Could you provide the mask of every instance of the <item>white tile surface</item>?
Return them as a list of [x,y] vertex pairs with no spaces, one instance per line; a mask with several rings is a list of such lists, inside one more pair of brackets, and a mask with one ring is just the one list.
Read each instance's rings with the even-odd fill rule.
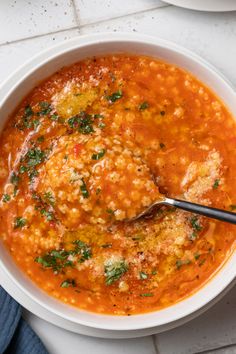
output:
[[151,336],[149,337],[133,339],[117,340],[94,338],[80,335],[63,330],[55,326],[50,324],[27,312],[27,321],[42,340],[50,354],[92,354],[90,353],[99,354],[155,354],[154,344]]
[[80,25],[84,25],[104,20],[122,16],[123,15],[132,14],[138,12],[152,9],[157,8],[163,6],[169,6],[158,0],[108,0],[104,1],[100,0],[74,0],[77,9]]
[[212,63],[236,85],[236,12],[226,13],[208,13],[186,10],[172,6],[166,7],[140,14],[132,15],[121,18],[105,22],[84,27],[81,29],[81,33],[90,33],[106,31],[136,31],[173,41],[197,53]]
[[[220,347],[233,344],[236,344],[236,287],[234,287],[221,301],[201,316],[190,322],[178,328],[155,336],[160,354],[191,354],[214,349]],[[236,354],[236,346],[234,349]]]
[[5,79],[6,79],[8,75],[18,67],[35,55],[41,51],[58,43],[69,39],[79,35],[79,29],[75,29],[61,32],[54,34],[47,35],[40,37],[26,40],[1,46],[0,47],[0,68],[5,68],[2,70],[0,70],[0,82]]
[[73,4],[70,0],[0,0],[0,43],[4,43],[29,37],[36,36],[51,32],[70,28],[76,25],[75,14]]

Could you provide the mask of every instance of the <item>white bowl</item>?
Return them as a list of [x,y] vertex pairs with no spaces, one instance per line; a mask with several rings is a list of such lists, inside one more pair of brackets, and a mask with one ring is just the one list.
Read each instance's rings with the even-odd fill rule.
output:
[[[119,338],[135,337],[160,332],[174,327],[185,322],[199,314],[218,300],[221,295],[232,285],[236,275],[236,251],[216,275],[204,286],[193,295],[178,303],[162,310],[151,313],[132,316],[121,316],[101,315],[80,310],[64,304],[49,296],[32,283],[17,267],[2,244],[0,244],[0,280],[2,285],[16,300],[33,313],[46,320],[64,328],[79,333],[102,337]],[[194,54],[174,44],[158,39],[136,34],[117,34],[113,33],[79,37],[54,47],[33,58],[10,77],[2,86],[0,90],[0,99],[1,115],[0,128],[1,130],[7,118],[12,111],[34,86],[63,66],[71,64],[87,57],[111,53],[124,52],[142,54],[156,57],[177,65],[191,72],[212,89],[223,100],[235,117],[236,115],[236,93],[230,84],[211,66]]]

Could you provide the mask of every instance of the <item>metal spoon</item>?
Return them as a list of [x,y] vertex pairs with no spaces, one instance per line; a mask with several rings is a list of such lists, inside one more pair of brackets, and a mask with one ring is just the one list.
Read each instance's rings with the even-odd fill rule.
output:
[[128,221],[136,221],[142,218],[146,218],[154,216],[158,209],[164,205],[167,205],[185,210],[193,213],[202,215],[222,221],[228,222],[236,225],[236,213],[231,212],[215,208],[209,207],[194,203],[176,199],[165,197],[163,199],[153,202],[149,207],[133,218]]

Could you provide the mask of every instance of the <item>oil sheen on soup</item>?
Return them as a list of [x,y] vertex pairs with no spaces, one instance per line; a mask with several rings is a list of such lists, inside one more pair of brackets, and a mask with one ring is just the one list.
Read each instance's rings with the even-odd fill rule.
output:
[[27,96],[7,122],[0,139],[0,217],[0,234],[10,254],[22,271],[45,292],[61,301],[87,311],[117,315],[129,315],[153,311],[169,306],[192,294],[210,278],[235,249],[235,226],[202,217],[170,207],[162,207],[153,218],[131,222],[127,221],[155,201],[166,195],[232,211],[236,208],[236,124],[224,105],[213,92],[190,74],[175,66],[149,57],[120,54],[88,59],[62,69],[39,85]]

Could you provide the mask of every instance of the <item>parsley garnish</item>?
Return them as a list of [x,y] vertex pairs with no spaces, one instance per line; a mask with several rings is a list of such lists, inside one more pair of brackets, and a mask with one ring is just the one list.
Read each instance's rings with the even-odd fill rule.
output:
[[165,148],[165,144],[161,142],[159,145],[161,149]]
[[74,129],[76,129],[81,133],[86,135],[91,133],[94,132],[93,126],[94,118],[92,115],[86,113],[86,112],[83,111],[78,114],[78,115],[71,117],[68,121],[69,126]]
[[202,259],[199,263],[199,266],[201,266],[205,263],[206,259]]
[[190,222],[194,230],[199,231],[203,230],[202,229],[202,226],[200,225],[199,220],[197,216],[194,216],[190,218]]
[[9,194],[3,194],[2,200],[4,203],[9,202],[11,198]]
[[105,210],[107,211],[106,212],[111,215],[115,215],[114,214],[115,211],[109,208]]
[[122,98],[123,96],[123,94],[121,90],[117,90],[119,91],[113,93],[110,95],[106,96],[106,99],[111,103],[113,103],[117,101],[117,100]]
[[50,192],[45,192],[43,197],[44,197],[45,202],[53,206],[55,204],[55,200],[51,192],[49,191]]
[[139,295],[142,297],[153,297],[153,293],[144,293]]
[[51,107],[50,103],[43,101],[38,103],[40,104],[39,105],[41,110],[37,112],[37,114],[38,116],[43,115],[48,115],[52,110],[52,105]]
[[104,122],[100,122],[98,125],[98,126],[100,129],[104,129],[106,125]]
[[144,280],[148,279],[148,275],[144,272],[141,271],[139,274],[140,279],[143,280]]
[[82,181],[82,185],[80,187],[81,192],[83,197],[86,198],[90,197],[89,196],[89,192],[83,178],[80,180]]
[[236,205],[232,204],[231,206],[230,204],[230,209],[232,210],[236,210]]
[[107,243],[100,246],[103,248],[111,248],[112,247],[112,243]]
[[180,260],[180,259],[176,261],[176,265],[177,269],[180,269],[183,265],[187,265],[191,263],[191,261],[187,259],[188,260]]
[[149,103],[145,101],[146,102],[141,103],[139,106],[139,110],[141,110],[141,111],[146,109],[149,108]]
[[15,186],[18,186],[18,184],[20,180],[19,176],[14,172],[13,171],[10,178],[10,182]]
[[68,279],[64,280],[61,284],[60,287],[65,288],[72,287],[76,287],[76,283],[74,279]]
[[192,232],[190,236],[189,237],[190,240],[193,241],[197,238],[197,233],[196,232]]
[[110,285],[114,283],[115,281],[119,280],[124,273],[127,272],[128,268],[128,267],[127,263],[123,260],[121,261],[108,261],[104,268],[105,276],[106,280],[105,281],[106,285]]
[[34,149],[29,149],[25,156],[23,160],[26,160],[27,164],[28,167],[32,167],[37,165],[41,163],[45,160],[46,155],[44,151],[43,151],[39,148],[32,148]]
[[46,217],[47,221],[51,221],[56,219],[55,218],[54,213],[43,208],[40,210],[41,215],[44,215]]
[[38,175],[38,171],[35,168],[36,166],[45,161],[46,157],[46,153],[39,148],[36,147],[36,148],[29,149],[25,155],[21,158],[21,162],[24,162],[25,164],[20,166],[19,172],[22,174],[22,173],[27,172],[28,175],[31,181],[32,181],[32,179]]
[[214,182],[213,186],[212,187],[213,189],[217,189],[219,185],[220,181],[220,179],[216,179]]
[[73,262],[67,259],[70,253],[64,250],[53,250],[51,251],[46,253],[45,255],[41,256],[35,258],[35,262],[39,263],[40,264],[45,268],[49,268],[53,269],[54,272],[58,272],[60,271],[64,268],[69,266],[71,267],[73,266]]
[[106,151],[105,149],[102,149],[99,153],[95,154],[93,154],[91,158],[94,160],[99,160],[100,159],[105,155]]
[[29,117],[33,115],[34,113],[30,105],[28,105],[25,107],[24,116],[25,117]]
[[85,242],[78,240],[77,240],[72,243],[75,245],[75,248],[73,252],[72,250],[72,254],[80,254],[81,256],[79,260],[79,263],[83,263],[86,260],[90,259],[92,255],[91,250],[91,249]]
[[45,139],[44,136],[40,136],[37,138],[37,142],[40,142],[38,143],[44,142]]
[[24,227],[26,225],[27,221],[25,218],[21,217],[16,217],[14,223],[14,227],[15,229]]

